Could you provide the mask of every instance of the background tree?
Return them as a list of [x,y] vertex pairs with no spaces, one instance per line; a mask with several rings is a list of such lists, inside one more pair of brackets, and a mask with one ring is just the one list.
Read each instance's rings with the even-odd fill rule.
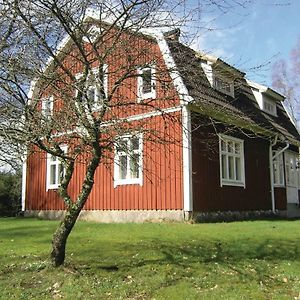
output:
[[15,216],[20,210],[20,203],[21,183],[21,172],[0,172],[0,216]]
[[299,109],[300,101],[300,38],[292,50],[291,50],[289,60],[280,59],[273,65],[272,72],[272,86],[280,92],[285,96],[286,96],[285,105],[298,129],[297,121],[298,123],[300,119]]
[[[189,7],[186,1],[148,0],[114,0],[110,1],[54,0],[1,1],[0,10],[1,17],[0,22],[0,88],[1,92],[0,111],[0,134],[5,143],[13,145],[21,155],[26,150],[28,155],[35,152],[43,151],[62,161],[60,186],[58,192],[65,205],[65,216],[53,236],[51,258],[55,266],[63,265],[67,239],[93,187],[95,173],[99,163],[110,163],[112,150],[115,145],[126,151],[131,151],[115,137],[130,133],[134,134],[142,132],[145,139],[155,142],[166,143],[178,143],[166,134],[165,128],[150,130],[142,120],[133,124],[127,121],[128,112],[145,111],[150,108],[160,111],[157,101],[149,100],[136,103],[137,94],[132,87],[132,79],[138,77],[137,68],[149,65],[150,58],[156,65],[155,76],[165,90],[164,102],[166,107],[172,105],[174,96],[168,87],[171,80],[168,70],[158,63],[159,59],[153,41],[139,39],[141,33],[147,33],[147,29],[157,27],[171,29],[184,25],[187,19],[195,21],[198,15],[194,5]],[[86,172],[80,190],[74,198],[69,194],[68,189],[77,163],[84,163]],[[206,5],[211,5],[223,10],[230,4],[243,4],[248,1],[228,1],[221,5],[213,1],[205,1]],[[112,62],[112,57],[123,62],[112,69],[106,66]],[[106,87],[107,76],[111,78],[109,88]],[[69,145],[66,153],[64,145]],[[75,74],[80,70],[80,76]],[[90,88],[92,82],[94,89]]]

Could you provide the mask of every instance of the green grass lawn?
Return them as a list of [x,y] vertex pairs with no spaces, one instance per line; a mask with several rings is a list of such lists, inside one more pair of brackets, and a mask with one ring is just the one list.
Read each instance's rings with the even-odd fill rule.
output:
[[51,236],[58,223],[54,221],[45,221],[34,219],[2,218],[0,222],[0,299],[157,299],[300,299],[300,221],[264,221],[206,224],[181,224],[177,223],[159,224],[103,224],[79,222],[70,237],[67,248],[66,266],[56,269],[50,265],[48,259],[51,243]]

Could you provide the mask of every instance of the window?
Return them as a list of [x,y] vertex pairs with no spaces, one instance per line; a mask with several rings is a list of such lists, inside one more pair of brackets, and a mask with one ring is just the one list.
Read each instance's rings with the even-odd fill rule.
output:
[[268,113],[275,116],[277,115],[276,104],[276,103],[271,100],[270,100],[265,97],[263,97],[263,110]]
[[243,141],[239,139],[222,135],[220,135],[219,138],[220,162],[220,176],[221,186],[226,185],[245,186],[244,161],[244,148]]
[[[107,97],[108,89],[108,65],[104,64],[102,70],[99,71],[99,68],[96,68],[92,69],[87,79],[86,86],[86,95],[85,95],[87,102],[91,107],[92,110],[97,110],[101,109],[103,104],[103,100]],[[82,77],[82,73],[76,76],[78,80]],[[78,91],[76,91],[77,95]]]
[[51,97],[43,98],[42,101],[42,114],[44,118],[48,120],[52,117],[53,111],[53,107],[54,101],[53,96],[49,96]]
[[142,138],[140,134],[136,136],[125,136],[118,139],[116,143],[116,148],[114,170],[114,174],[115,186],[119,185],[130,184],[138,184],[142,185]]
[[227,80],[222,77],[216,76],[214,74],[213,84],[215,89],[216,89],[221,92],[231,96],[233,97],[234,95],[234,85],[233,81]]
[[[283,186],[284,184],[284,170],[283,157],[282,153],[275,157],[275,158],[273,161],[273,181],[275,186]],[[274,153],[273,151],[273,155],[276,155],[276,150]]]
[[[64,168],[63,166],[60,158],[52,155],[51,154],[47,154],[47,190],[52,189],[56,189],[60,186],[61,180],[64,175]],[[60,146],[64,153],[68,152],[67,151],[67,146]]]
[[137,90],[138,95],[138,99],[139,101],[152,98],[153,100],[156,96],[155,85],[155,69],[152,65],[151,67],[147,67],[138,69],[138,92]]
[[87,42],[92,42],[92,43],[96,41],[99,36],[101,32],[100,27],[93,25],[87,30],[87,33],[83,38],[84,41]]

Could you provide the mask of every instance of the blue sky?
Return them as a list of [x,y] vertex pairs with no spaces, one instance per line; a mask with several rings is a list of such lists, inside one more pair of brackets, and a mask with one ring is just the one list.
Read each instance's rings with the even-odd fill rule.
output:
[[[193,43],[193,48],[198,48],[222,58],[229,63],[246,72],[248,78],[267,85],[271,85],[271,67],[274,62],[280,58],[288,59],[289,53],[300,37],[300,0],[253,0],[248,3],[246,7],[238,6],[229,10],[225,13],[219,10],[208,12],[203,11],[201,15],[201,29],[198,37]],[[217,0],[221,4],[224,0]]]

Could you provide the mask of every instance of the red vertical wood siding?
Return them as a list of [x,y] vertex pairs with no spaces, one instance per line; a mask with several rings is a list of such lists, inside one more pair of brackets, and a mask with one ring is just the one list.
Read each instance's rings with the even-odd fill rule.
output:
[[[106,164],[100,164],[95,175],[95,183],[89,198],[84,209],[91,210],[174,210],[183,208],[182,185],[182,148],[180,143],[161,143],[144,140],[143,151],[143,166],[144,170],[143,179],[143,185],[121,185],[114,188],[113,175],[113,162]],[[56,190],[50,190],[46,191],[46,153],[36,152],[29,156],[27,163],[26,210],[59,210],[64,208],[63,201],[60,200]],[[181,127],[179,123],[173,123],[171,119],[165,121],[159,116],[149,119],[148,126],[158,132],[161,132],[171,136],[182,136]],[[82,161],[76,164],[73,177],[69,189],[69,193],[74,200],[79,193],[79,189],[82,183],[85,170],[85,165]]]
[[286,188],[284,187],[275,187],[274,190],[275,204],[275,208],[279,210],[286,210],[287,208],[287,199]]
[[220,187],[220,174],[218,136],[208,134],[214,132],[213,128],[207,127],[206,129],[202,126],[199,130],[195,130],[192,135],[192,158],[193,180],[193,206],[195,211],[228,211],[263,210],[269,210],[272,208],[271,203],[271,194],[269,164],[269,142],[258,138],[250,138],[238,136],[244,140],[245,173],[246,187],[226,186]]
[[[124,125],[133,128],[139,126],[162,134],[163,138],[168,138],[174,141],[164,143],[152,142],[144,134],[143,151],[143,185],[125,185],[114,187],[113,178],[113,153],[107,153],[98,168],[95,175],[95,183],[85,207],[88,210],[145,210],[183,209],[182,153],[181,140],[182,135],[181,124],[181,115],[179,111],[171,115],[178,120],[158,116],[135,123],[131,122]],[[159,79],[163,78],[164,82],[170,83],[171,79],[169,75],[159,48],[155,40],[147,37],[123,33],[120,38],[124,42],[118,47],[114,47],[107,57],[105,62],[108,66],[108,89],[110,90],[115,82],[130,64],[138,65],[155,64],[157,81],[156,88],[156,98],[151,102],[152,106],[162,109],[179,105],[180,101],[176,91],[172,84],[166,89]],[[59,199],[56,189],[46,191],[46,154],[41,152],[35,152],[28,157],[27,166],[26,204],[26,210],[53,210],[64,209],[63,201]],[[112,99],[112,103],[122,102],[124,106],[111,109],[107,119],[116,119],[158,110],[137,103],[137,77],[134,76],[125,80]],[[54,114],[58,112],[64,105],[64,99],[59,94],[64,88],[64,83],[71,80],[60,69],[56,72],[61,75],[58,81],[44,89],[44,95],[55,95]],[[76,199],[83,181],[85,171],[84,154],[76,163],[74,174],[69,187],[69,193],[72,199]],[[70,49],[70,55],[64,58],[64,66],[75,74],[82,73],[83,67],[76,50]],[[100,47],[107,47],[112,40],[113,32],[111,36],[107,35],[107,43],[102,43]],[[90,56],[91,60],[96,56],[91,52]],[[75,91],[70,91],[70,95],[75,95]],[[97,67],[97,60],[95,60],[94,67]],[[89,50],[88,44],[85,49]],[[136,76],[136,67],[134,71]]]

